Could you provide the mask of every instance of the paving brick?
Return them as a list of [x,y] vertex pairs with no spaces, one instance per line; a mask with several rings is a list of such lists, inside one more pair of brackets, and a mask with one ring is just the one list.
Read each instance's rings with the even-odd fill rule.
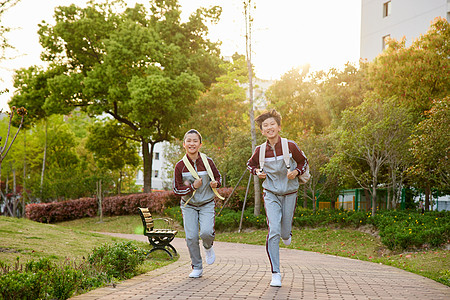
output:
[[[383,300],[392,299],[450,299],[450,288],[424,277],[385,265],[317,253],[284,248],[280,249],[280,261],[282,276],[282,287],[269,287],[271,278],[270,265],[264,246],[238,244],[219,242],[214,243],[216,262],[212,265],[204,264],[203,277],[194,279],[187,277],[191,270],[189,256],[186,245],[183,239],[176,238],[173,243],[180,256],[177,262],[164,267],[119,283],[115,288],[109,287],[102,288],[71,298],[78,300],[144,299],[265,299],[358,299],[379,299]],[[112,235],[144,241],[148,240],[145,236],[114,234]]]

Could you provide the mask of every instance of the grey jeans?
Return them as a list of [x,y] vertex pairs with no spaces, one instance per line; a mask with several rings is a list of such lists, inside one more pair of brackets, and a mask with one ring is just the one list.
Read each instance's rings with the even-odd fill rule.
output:
[[198,207],[187,205],[181,205],[181,209],[182,213],[187,245],[189,252],[193,269],[202,269],[202,259],[199,244],[199,238],[201,238],[204,248],[209,249],[212,247],[215,236],[214,228],[215,216],[215,202],[213,201],[205,205]]
[[279,249],[280,238],[287,240],[291,235],[293,216],[297,198],[297,193],[295,193],[283,196],[273,194],[270,191],[264,190],[264,202],[268,226],[268,233],[266,241],[266,248],[272,268],[272,273],[280,272]]

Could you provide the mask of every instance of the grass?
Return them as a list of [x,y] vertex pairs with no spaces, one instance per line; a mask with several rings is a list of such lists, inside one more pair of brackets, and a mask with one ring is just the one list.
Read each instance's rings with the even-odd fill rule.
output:
[[[81,220],[78,227],[63,226],[54,224],[44,224],[24,219],[20,219],[0,216],[0,261],[10,265],[18,262],[23,263],[32,260],[38,260],[41,258],[48,258],[55,262],[63,263],[67,259],[78,261],[86,258],[91,254],[93,249],[107,243],[122,242],[127,240],[91,232],[98,220],[91,218]],[[175,261],[169,259],[167,254],[161,251],[157,251],[152,253],[149,260],[148,258],[138,271],[144,273]],[[122,218],[112,219],[107,223],[113,227],[119,227],[122,229],[114,232],[123,232],[129,230],[126,227],[122,228]],[[150,249],[149,243],[133,241],[137,246],[146,249]],[[82,223],[91,225],[83,227]],[[98,223],[103,226],[106,224]]]
[[[0,261],[9,256],[11,262],[19,254],[24,258],[34,258],[44,256],[51,256],[57,259],[63,259],[68,256],[77,257],[88,254],[92,248],[106,242],[120,241],[120,239],[90,232],[109,232],[142,234],[142,224],[138,216],[122,216],[118,217],[105,217],[100,224],[98,218],[89,218],[60,223],[53,225],[42,224],[26,220],[0,217],[0,249],[11,249],[19,253],[0,253]],[[442,249],[429,249],[398,253],[390,251],[381,243],[378,237],[356,230],[348,229],[319,228],[315,229],[294,229],[292,243],[288,248],[317,252],[385,264],[415,273],[450,286],[450,266],[449,251]],[[216,233],[216,241],[265,245],[267,230],[246,230],[246,232],[238,233],[234,232]],[[162,256],[153,268],[161,266],[171,262]],[[179,232],[176,237],[185,237],[182,228],[178,227]],[[141,243],[141,247],[149,247],[145,243]],[[286,247],[282,242],[280,247]],[[54,246],[48,248],[49,244]]]
[[[450,287],[450,261],[449,257],[450,251],[442,249],[431,249],[418,251],[397,253],[389,250],[381,243],[380,239],[370,234],[351,229],[317,228],[319,229],[311,229],[293,230],[292,243],[287,247],[281,242],[280,247],[316,252],[333,255],[340,256],[393,266],[434,280],[444,284]],[[256,230],[258,231],[239,233],[224,233],[216,235],[216,240],[220,241],[261,245],[265,245],[267,230]]]

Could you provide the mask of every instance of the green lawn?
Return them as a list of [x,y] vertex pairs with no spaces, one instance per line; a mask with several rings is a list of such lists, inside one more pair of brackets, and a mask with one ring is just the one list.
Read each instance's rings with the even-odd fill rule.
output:
[[[66,259],[77,260],[82,260],[92,253],[92,249],[107,243],[121,242],[126,240],[89,231],[101,231],[93,229],[97,221],[94,218],[81,220],[78,226],[64,226],[53,224],[44,224],[24,219],[20,219],[0,216],[0,261],[10,265],[18,262],[23,264],[30,260],[37,260],[41,258],[49,258],[53,261],[63,263]],[[177,260],[170,260],[167,254],[160,251],[151,253],[151,259],[146,260],[144,265],[140,269],[141,274]],[[104,225],[108,223],[113,227],[122,226],[122,221],[129,218],[108,218],[106,223],[99,223],[96,225]],[[132,242],[144,249],[150,249],[149,243],[134,241]],[[124,227],[121,230],[129,233],[128,229]],[[87,224],[92,223],[92,228],[82,224]]]

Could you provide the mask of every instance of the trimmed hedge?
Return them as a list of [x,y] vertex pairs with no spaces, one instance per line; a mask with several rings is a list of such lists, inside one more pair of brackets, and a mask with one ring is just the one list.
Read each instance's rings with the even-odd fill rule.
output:
[[[148,207],[151,212],[159,214],[163,214],[165,209],[169,207],[178,206],[180,201],[180,197],[175,195],[172,191],[160,191],[162,192],[143,193],[119,196],[105,197],[102,203],[102,208],[104,216],[132,215],[137,214],[138,207]],[[80,198],[82,199],[69,200],[60,202],[29,204],[26,207],[26,217],[31,220],[43,223],[53,223],[78,219],[86,217],[94,217],[98,215],[98,206],[96,198]],[[227,204],[226,207],[239,207],[243,200],[242,189],[237,189]],[[227,199],[233,188],[218,188],[219,193]],[[216,206],[221,207],[226,200],[222,200],[216,199]]]

